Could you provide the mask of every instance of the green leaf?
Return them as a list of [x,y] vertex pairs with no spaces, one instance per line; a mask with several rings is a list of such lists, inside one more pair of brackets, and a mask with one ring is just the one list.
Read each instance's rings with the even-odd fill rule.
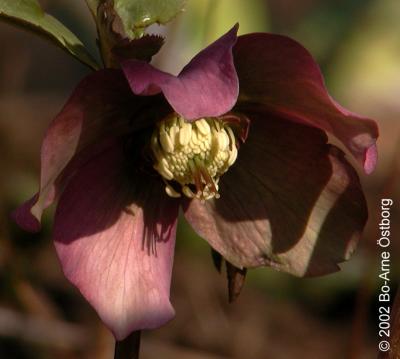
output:
[[114,0],[114,9],[122,21],[126,35],[130,38],[136,38],[143,35],[145,28],[155,23],[164,24],[170,21],[179,13],[183,10],[186,0]]
[[67,28],[55,18],[45,13],[40,6],[37,0],[0,0],[0,19],[10,22],[16,25],[35,32],[59,46],[71,54],[80,61],[93,69],[98,69],[99,66],[86,49],[80,40]]

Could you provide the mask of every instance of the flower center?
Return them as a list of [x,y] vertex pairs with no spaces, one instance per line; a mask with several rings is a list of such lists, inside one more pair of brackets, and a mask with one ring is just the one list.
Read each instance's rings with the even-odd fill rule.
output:
[[177,114],[173,114],[158,123],[151,140],[151,148],[155,158],[154,167],[163,178],[166,185],[166,193],[172,197],[180,197],[181,193],[173,188],[174,181],[181,186],[181,191],[186,197],[206,200],[213,198],[219,198],[218,187],[219,178],[235,161],[237,157],[237,149],[235,136],[228,124],[216,118],[202,118],[190,124]]

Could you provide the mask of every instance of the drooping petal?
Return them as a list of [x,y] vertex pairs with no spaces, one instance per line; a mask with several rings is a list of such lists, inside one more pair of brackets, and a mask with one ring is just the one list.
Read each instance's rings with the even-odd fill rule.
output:
[[98,313],[104,323],[111,329],[118,340],[125,338],[131,331],[159,327],[175,315],[169,300],[169,295],[178,208],[178,202],[167,197],[163,192],[163,185],[153,180],[134,176],[130,181],[122,164],[123,155],[122,150],[117,148],[103,153],[86,164],[70,181],[60,198],[56,213],[53,237],[65,276],[77,287]]
[[252,115],[249,136],[245,144],[241,145],[238,160],[220,180],[220,199],[203,203],[195,199],[185,205],[185,216],[197,232],[212,245],[227,260],[239,268],[267,265],[299,276],[325,274],[339,269],[336,264],[348,258],[354,248],[367,219],[367,210],[365,201],[356,172],[348,163],[339,149],[326,143],[326,135],[320,130],[282,119]]
[[122,63],[122,67],[134,93],[140,95],[152,95],[162,92],[174,110],[188,120],[192,120],[204,117],[218,116],[230,111],[236,102],[238,94],[238,78],[234,67],[232,55],[232,48],[236,42],[238,25],[234,26],[230,31],[198,54],[191,61],[181,72],[177,77],[157,69],[147,63],[134,60],[129,60]]
[[59,194],[59,190],[65,185],[64,181],[68,176],[60,176],[69,163],[78,153],[81,155],[80,162],[93,155],[92,150],[85,152],[86,147],[94,143],[99,143],[105,139],[124,132],[128,130],[128,119],[129,113],[127,105],[133,98],[128,85],[121,71],[107,70],[102,70],[88,76],[79,84],[62,110],[49,126],[42,144],[41,155],[41,173],[39,193],[15,211],[13,217],[20,226],[29,231],[38,231],[40,227],[40,220],[43,210],[50,205]]
[[318,66],[308,51],[295,41],[283,36],[260,33],[240,36],[233,50],[236,69],[239,77],[240,85],[239,104],[246,104],[251,106],[260,105],[272,112],[281,116],[322,129],[331,133],[343,142],[368,173],[372,172],[376,164],[377,156],[375,142],[378,136],[378,130],[375,122],[346,110],[331,98],[326,89],[322,75]]

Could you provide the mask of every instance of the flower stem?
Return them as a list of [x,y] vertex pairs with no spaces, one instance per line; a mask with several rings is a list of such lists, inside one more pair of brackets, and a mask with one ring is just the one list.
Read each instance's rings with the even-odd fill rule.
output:
[[115,350],[114,359],[139,359],[140,343],[141,331],[136,331],[131,334],[125,339],[121,341],[117,341],[115,346]]

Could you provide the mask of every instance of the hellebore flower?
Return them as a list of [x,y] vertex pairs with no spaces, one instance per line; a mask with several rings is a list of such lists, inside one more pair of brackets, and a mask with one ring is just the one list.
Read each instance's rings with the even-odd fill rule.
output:
[[14,213],[14,218],[24,229],[39,231],[41,213],[57,199],[53,238],[65,275],[82,292],[119,341],[135,330],[155,328],[170,320],[174,314],[169,298],[177,219],[179,208],[197,233],[236,268],[268,266],[300,276],[324,274],[338,270],[338,262],[348,259],[367,220],[366,204],[357,174],[340,149],[327,143],[326,131],[338,138],[368,173],[374,170],[377,158],[375,142],[378,132],[375,122],[345,110],[328,95],[318,66],[303,47],[287,37],[263,33],[257,33],[236,37],[236,27],[202,51],[176,76],[157,70],[148,63],[135,60],[123,61],[122,70],[110,69],[100,70],[86,77],[77,87],[68,102],[46,131],[41,153],[40,191]]

